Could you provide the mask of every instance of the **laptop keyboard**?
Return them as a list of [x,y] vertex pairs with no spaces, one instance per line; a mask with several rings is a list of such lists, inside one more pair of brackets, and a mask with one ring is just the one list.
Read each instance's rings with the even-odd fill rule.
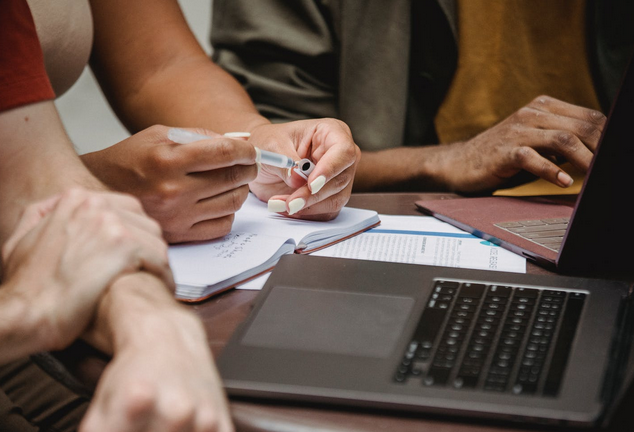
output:
[[529,220],[506,222],[494,224],[498,227],[517,235],[525,239],[548,248],[558,253],[569,222],[569,218],[557,218],[555,219]]
[[486,391],[526,395],[542,395],[555,397],[558,393],[572,343],[585,298],[583,293],[450,281],[437,281],[432,294],[422,314],[414,334],[394,375],[394,380],[399,384],[418,379],[423,386],[451,387],[458,389],[482,389]]

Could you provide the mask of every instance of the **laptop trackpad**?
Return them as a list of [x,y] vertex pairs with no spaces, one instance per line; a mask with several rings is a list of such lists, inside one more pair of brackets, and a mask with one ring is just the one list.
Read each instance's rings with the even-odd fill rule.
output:
[[415,301],[413,298],[371,294],[304,289],[285,287],[274,287],[241,341],[245,345],[270,348],[297,350],[382,358],[392,355],[403,330]]

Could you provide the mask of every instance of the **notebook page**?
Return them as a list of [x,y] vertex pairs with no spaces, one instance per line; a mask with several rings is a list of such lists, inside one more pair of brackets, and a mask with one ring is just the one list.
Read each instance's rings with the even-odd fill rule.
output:
[[233,232],[220,239],[207,242],[193,244],[171,245],[168,252],[170,264],[177,284],[196,286],[211,286],[243,273],[251,269],[259,267],[268,262],[271,257],[282,254],[277,252],[292,253],[296,244],[284,237],[273,237],[255,233]]
[[274,236],[283,236],[293,239],[299,248],[303,248],[307,246],[311,249],[331,242],[340,237],[355,233],[379,221],[378,215],[375,211],[344,207],[334,220],[326,221],[313,221],[294,219],[277,214],[269,212],[267,208],[267,203],[261,201],[252,194],[249,194],[248,198],[236,215],[233,227],[234,231],[248,232]]

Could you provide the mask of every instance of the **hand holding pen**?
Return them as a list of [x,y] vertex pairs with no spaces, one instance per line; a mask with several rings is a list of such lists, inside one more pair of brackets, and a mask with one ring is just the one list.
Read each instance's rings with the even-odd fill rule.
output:
[[160,223],[165,239],[171,243],[208,240],[230,233],[235,213],[242,205],[249,193],[249,183],[255,179],[258,173],[253,145],[242,139],[232,139],[206,130],[196,129],[198,133],[213,136],[184,145],[179,145],[168,139],[169,128],[164,126],[153,126],[138,133],[119,143],[100,151],[82,155],[82,161],[101,181],[113,189],[132,194],[140,199],[146,213]]
[[269,203],[269,210],[287,214],[292,217],[315,220],[330,220],[337,216],[342,207],[348,202],[352,189],[354,175],[360,159],[360,150],[353,141],[350,130],[345,123],[332,119],[321,119],[317,120],[306,120],[277,124],[264,124],[252,129],[249,142],[258,147],[277,153],[289,155],[297,155],[294,160],[306,158],[316,164],[306,178],[299,175],[286,176],[280,169],[262,169],[256,179],[249,184],[251,191],[260,199]]
[[[257,164],[280,168],[287,169],[287,177],[291,177],[293,171],[306,181],[316,165],[310,159],[306,158],[295,160],[287,156],[258,148],[254,146],[256,153],[255,160]],[[187,144],[202,140],[214,138],[215,137],[199,134],[181,129],[173,128],[168,131],[168,139],[176,143],[183,144]],[[269,200],[269,210],[273,212],[286,212],[286,202],[279,200]],[[231,132],[222,136],[229,138],[249,138],[251,133],[239,132]],[[289,202],[289,208],[288,212],[291,216],[302,208],[295,210],[294,207],[299,201]]]

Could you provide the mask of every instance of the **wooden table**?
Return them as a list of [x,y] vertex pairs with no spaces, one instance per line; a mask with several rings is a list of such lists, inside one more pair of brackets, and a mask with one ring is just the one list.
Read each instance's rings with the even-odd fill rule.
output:
[[[240,431],[318,432],[331,431],[362,432],[397,432],[424,431],[445,432],[514,431],[537,430],[528,426],[503,424],[496,424],[492,422],[433,417],[428,415],[408,415],[399,413],[371,412],[346,408],[331,408],[284,405],[280,404],[231,401],[231,407],[236,427]],[[205,302],[191,306],[202,319],[207,330],[210,346],[217,357],[235,329],[246,318],[258,291],[232,290]],[[382,214],[420,215],[413,202],[420,199],[451,199],[457,196],[449,194],[413,193],[388,193],[384,194],[353,194],[348,206],[372,209]],[[628,406],[634,408],[634,394],[629,396],[621,405],[623,410],[611,425],[610,430],[619,431],[634,431],[634,416],[627,411]],[[527,262],[528,273],[548,273],[547,271]]]

